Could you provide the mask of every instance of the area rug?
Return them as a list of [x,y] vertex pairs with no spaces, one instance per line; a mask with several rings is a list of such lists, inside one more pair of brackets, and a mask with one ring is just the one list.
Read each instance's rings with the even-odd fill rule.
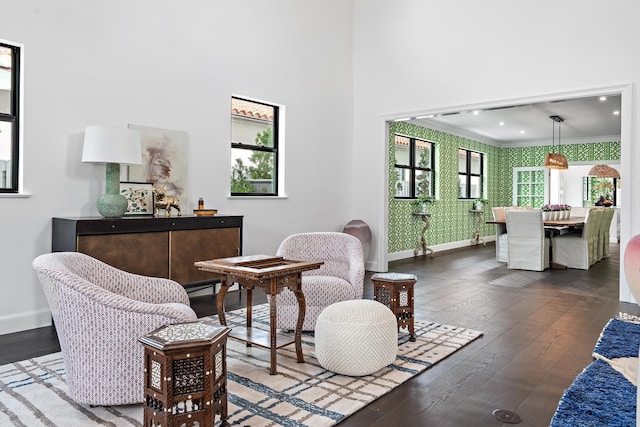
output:
[[[398,357],[394,363],[371,375],[360,377],[342,376],[323,369],[313,355],[314,347],[313,333],[303,334],[303,351],[306,364],[297,363],[293,345],[278,351],[278,375],[268,375],[269,351],[254,347],[248,348],[242,343],[228,339],[228,383],[229,421],[231,425],[256,427],[271,426],[317,427],[334,425],[386,393],[450,355],[482,335],[480,331],[430,322],[415,321],[417,341],[410,342],[406,333],[400,332]],[[142,405],[103,407],[89,407],[76,404],[68,395],[62,358],[60,352],[50,355],[11,364],[0,366],[0,426],[63,426],[68,427],[98,425],[115,426],[142,426]],[[268,329],[268,304],[253,307],[253,326]],[[228,326],[244,324],[245,309],[227,313]]]
[[621,313],[606,324],[602,331],[593,351],[594,361],[581,372],[560,399],[557,409],[551,421],[551,427],[593,426],[626,427],[636,425],[636,404],[637,388],[634,384],[637,378],[638,357],[638,349],[640,345],[640,317]]

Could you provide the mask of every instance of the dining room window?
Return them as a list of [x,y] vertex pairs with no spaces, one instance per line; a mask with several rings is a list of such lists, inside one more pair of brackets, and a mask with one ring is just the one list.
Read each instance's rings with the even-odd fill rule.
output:
[[395,150],[394,168],[395,178],[395,199],[413,199],[424,196],[429,197],[435,197],[434,166],[434,154],[435,144],[432,142],[412,137],[394,134]]
[[473,199],[482,198],[483,190],[483,184],[484,156],[482,153],[466,149],[458,148],[458,155],[459,194],[458,199]]

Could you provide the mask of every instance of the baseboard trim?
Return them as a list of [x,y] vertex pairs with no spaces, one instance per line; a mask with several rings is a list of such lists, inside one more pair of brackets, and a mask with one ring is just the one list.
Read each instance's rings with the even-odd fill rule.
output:
[[8,334],[52,325],[50,310],[44,308],[43,310],[39,310],[16,314],[12,315],[0,316],[0,335]]
[[[437,245],[429,246],[434,252],[434,256],[436,256],[440,253],[448,251],[462,248],[466,247],[475,246],[470,240],[462,240],[464,241],[450,242],[446,243]],[[388,254],[388,262],[414,257],[414,250],[412,249],[410,250],[402,251]],[[495,235],[491,235],[482,237],[486,243],[495,241]],[[420,250],[420,257],[424,256]]]

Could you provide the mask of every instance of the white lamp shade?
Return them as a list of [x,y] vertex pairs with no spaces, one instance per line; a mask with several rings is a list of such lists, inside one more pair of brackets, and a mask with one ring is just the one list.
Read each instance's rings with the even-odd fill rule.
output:
[[142,164],[141,157],[141,136],[139,131],[133,129],[101,126],[88,126],[85,131],[83,150],[82,157],[82,162],[99,163],[112,163],[138,165]]

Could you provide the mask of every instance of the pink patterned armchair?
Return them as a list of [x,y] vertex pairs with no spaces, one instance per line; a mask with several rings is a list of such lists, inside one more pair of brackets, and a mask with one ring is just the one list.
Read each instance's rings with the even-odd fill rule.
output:
[[[346,233],[332,232],[297,233],[288,237],[283,241],[277,251],[277,255],[288,259],[325,261],[319,269],[308,271],[302,273],[302,287],[306,303],[306,311],[303,329],[309,331],[315,330],[316,319],[324,308],[336,302],[347,300],[361,299],[363,295],[364,272],[365,273],[362,245],[359,239]],[[285,288],[277,297],[277,327],[287,330],[295,329],[298,313],[298,304],[293,292]]]
[[198,317],[190,307],[187,293],[181,285],[171,280],[137,275],[120,270],[82,253],[68,252],[57,252],[39,256],[32,262],[49,304],[60,343],[65,366],[70,394],[77,403],[93,405],[120,405],[144,402],[143,371],[143,346],[136,340],[140,337],[164,324],[192,321]]

